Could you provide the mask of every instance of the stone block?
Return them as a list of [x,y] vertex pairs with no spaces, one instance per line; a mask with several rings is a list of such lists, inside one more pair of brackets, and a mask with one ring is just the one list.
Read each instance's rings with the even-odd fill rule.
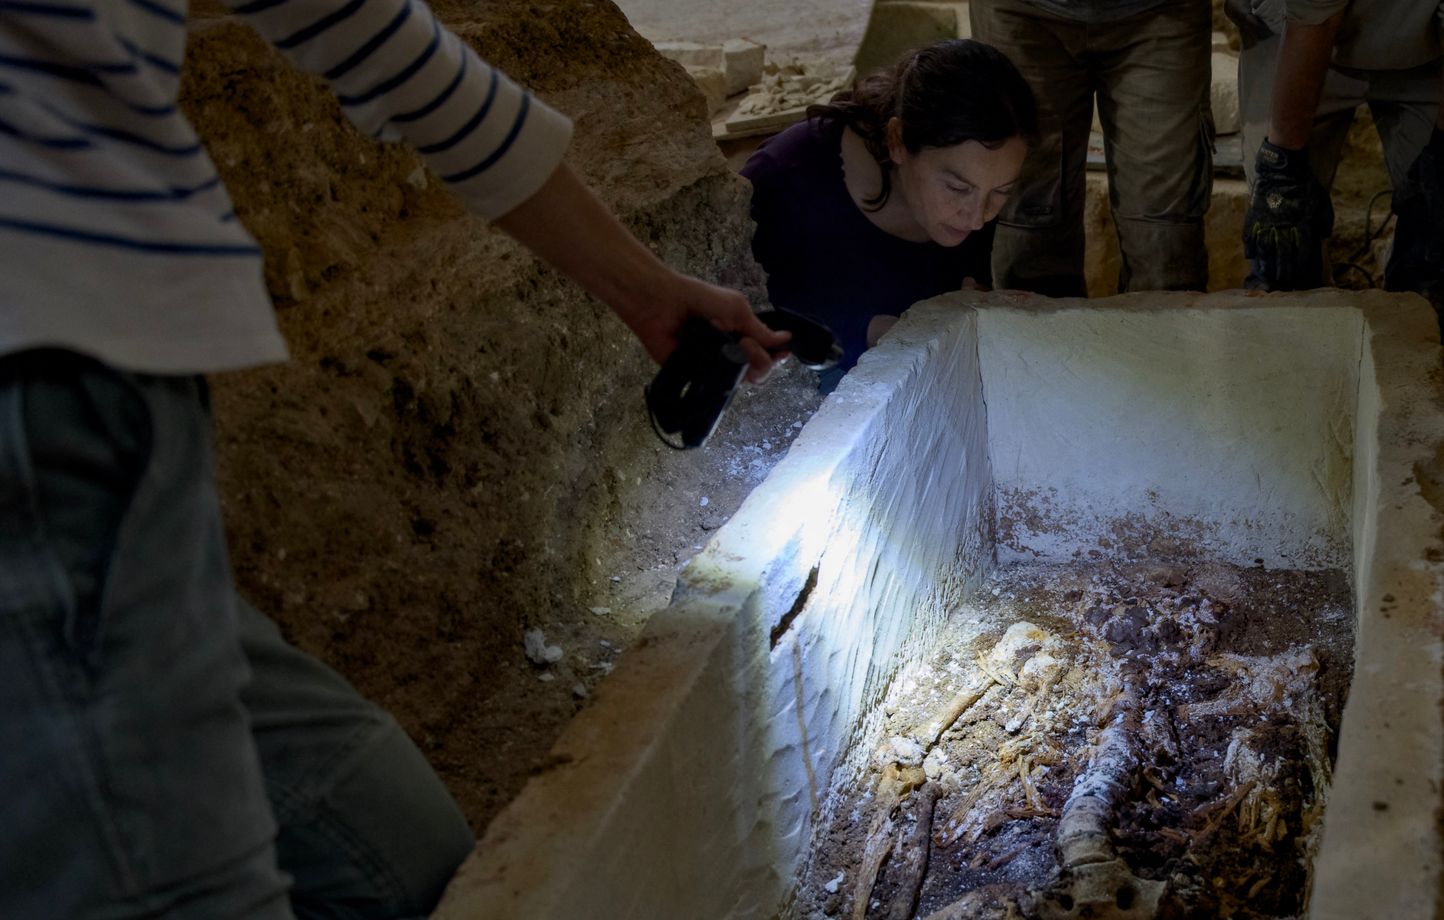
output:
[[1216,291],[1241,288],[1247,268],[1243,252],[1242,232],[1250,195],[1246,180],[1215,177],[1210,207],[1205,217],[1205,242],[1209,255],[1209,290]]
[[[820,795],[874,701],[871,695],[952,609],[948,602],[990,564],[989,463],[973,311],[931,308],[932,321],[894,332],[867,354],[746,503],[681,575],[672,607],[654,617],[592,706],[582,711],[559,741],[549,764],[490,826],[433,915],[434,920],[536,920],[571,917],[623,920],[776,916],[808,847]],[[918,391],[959,412],[919,413],[909,399]]]
[[1217,133],[1221,135],[1237,133],[1241,128],[1238,80],[1238,57],[1232,53],[1215,51],[1212,56],[1211,71],[1210,101]]
[[855,58],[855,65],[860,76],[893,65],[907,52],[944,40],[959,37],[959,19],[957,6],[945,3],[906,2],[875,3],[867,28]]
[[725,91],[727,96],[739,94],[760,81],[766,56],[766,46],[746,39],[730,39],[722,45],[723,65],[722,70],[725,77]]
[[987,568],[1019,559],[1065,561],[1094,550],[1108,556],[1121,530],[1139,526],[1175,528],[1210,558],[1235,564],[1347,569],[1355,595],[1356,664],[1308,892],[1315,920],[1431,916],[1440,888],[1444,728],[1437,717],[1444,698],[1444,564],[1441,559],[1444,399],[1435,315],[1419,296],[1341,290],[1267,295],[1156,293],[1094,302],[1004,292],[948,294],[911,308],[881,345],[867,353],[796,439],[790,453],[683,573],[671,608],[658,614],[519,799],[491,824],[433,916],[439,920],[775,916],[782,907],[826,790],[868,755],[845,747],[883,688],[926,650],[923,641]]
[[1119,246],[1109,204],[1107,176],[1101,172],[1089,171],[1086,175],[1084,218],[1085,244],[1084,273],[1088,297],[1102,297],[1117,293],[1120,262]]
[[656,50],[667,58],[688,67],[707,68],[722,70],[724,65],[724,53],[722,45],[708,44],[686,41],[664,41],[655,43]]
[[709,116],[715,114],[724,104],[729,94],[727,87],[727,78],[723,71],[714,68],[686,66],[686,70],[702,91],[707,101]]
[[[1243,180],[1215,177],[1209,211],[1205,217],[1205,242],[1209,255],[1209,291],[1229,290],[1241,287],[1246,267],[1242,249],[1242,227],[1249,196],[1247,185]],[[1116,294],[1121,261],[1119,247],[1109,205],[1107,179],[1104,173],[1090,171],[1087,176],[1085,207],[1085,281],[1090,298]]]

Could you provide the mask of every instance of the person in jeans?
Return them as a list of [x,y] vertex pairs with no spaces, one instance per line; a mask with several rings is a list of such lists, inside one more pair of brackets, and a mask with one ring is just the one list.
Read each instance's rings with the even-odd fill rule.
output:
[[1203,290],[1209,276],[1203,222],[1211,195],[1213,126],[1210,106],[1211,11],[1206,0],[973,0],[970,10],[973,37],[999,48],[1020,68],[1039,98],[1043,140],[1028,156],[1020,184],[999,219],[993,254],[995,284],[1055,296],[1084,296],[1084,221],[1086,160],[1095,101],[1103,132],[1110,206],[1121,250],[1120,290]]
[[1444,2],[1424,0],[1229,0],[1224,9],[1243,34],[1239,81],[1245,164],[1253,191],[1242,231],[1250,267],[1246,287],[1269,290],[1305,289],[1329,284],[1324,251],[1334,220],[1329,193],[1355,113],[1361,104],[1368,104],[1381,140],[1398,222],[1384,280],[1387,289],[1424,293],[1438,305],[1444,300],[1444,114],[1439,107],[1444,85]]
[[[427,915],[474,839],[458,807],[397,723],[324,666],[284,643],[275,626],[237,596],[229,569],[212,465],[205,375],[286,358],[262,280],[260,250],[237,220],[213,164],[176,105],[186,26],[185,0],[70,0],[0,4],[0,914],[9,918],[409,917]],[[328,78],[352,121],[369,134],[405,137],[463,200],[611,306],[657,360],[668,355],[683,319],[696,314],[743,335],[755,380],[786,339],[759,324],[741,295],[677,274],[635,240],[562,161],[572,125],[477,57],[417,0],[250,0],[234,9],[298,65]]]

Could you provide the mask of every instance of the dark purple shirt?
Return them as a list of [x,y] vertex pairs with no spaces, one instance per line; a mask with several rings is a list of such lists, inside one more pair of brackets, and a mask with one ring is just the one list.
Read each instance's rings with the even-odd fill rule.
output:
[[753,253],[768,275],[768,293],[774,306],[808,316],[831,328],[845,350],[842,368],[851,367],[866,348],[866,329],[873,315],[898,315],[917,301],[959,289],[965,276],[990,286],[993,225],[988,224],[955,247],[899,239],[873,224],[854,202],[845,186],[841,154],[842,124],[831,119],[812,119],[795,125],[762,144],[741,171],[753,184],[751,212],[756,225]]

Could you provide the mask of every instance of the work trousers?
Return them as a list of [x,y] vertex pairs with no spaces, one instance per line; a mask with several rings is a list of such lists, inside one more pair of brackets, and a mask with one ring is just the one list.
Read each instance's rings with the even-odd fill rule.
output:
[[[1430,139],[1435,126],[1439,101],[1439,61],[1414,68],[1388,71],[1329,70],[1309,141],[1310,165],[1325,189],[1331,188],[1350,127],[1360,105],[1368,104],[1382,143],[1385,164],[1394,188],[1404,180],[1411,165]],[[1239,60],[1239,86],[1244,166],[1250,185],[1254,180],[1255,158],[1268,132],[1276,60],[1281,40],[1276,34],[1242,50]],[[1321,277],[1300,287],[1331,285],[1331,279]],[[1388,211],[1377,209],[1381,221]]]
[[198,379],[125,374],[69,352],[35,351],[0,358],[0,916],[11,918],[367,918],[425,916],[474,842],[464,817],[422,756],[391,717],[359,696],[341,677],[286,643],[271,622],[239,599],[232,586],[213,476],[204,383]]
[[1212,188],[1213,121],[1209,104],[1211,35],[1210,6],[1199,0],[1169,4],[1116,22],[1091,24],[1058,19],[1021,0],[973,0],[970,10],[973,37],[1003,51],[1021,71],[1038,97],[1042,139],[1028,154],[1019,184],[999,217],[993,260],[995,285],[1057,296],[1085,296],[1084,239],[1085,172],[1095,95],[1103,133],[1110,205],[1121,250],[1120,290],[1203,290],[1209,280],[1203,222]]

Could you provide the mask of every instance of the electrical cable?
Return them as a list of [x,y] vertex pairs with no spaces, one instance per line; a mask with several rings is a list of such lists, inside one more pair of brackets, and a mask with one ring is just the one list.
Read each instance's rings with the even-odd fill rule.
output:
[[1392,189],[1382,189],[1371,196],[1366,207],[1365,226],[1365,241],[1345,259],[1335,263],[1333,267],[1333,279],[1337,287],[1343,274],[1352,269],[1362,275],[1367,281],[1367,287],[1372,289],[1379,286],[1373,274],[1358,261],[1362,257],[1370,250],[1373,244],[1389,226],[1395,216],[1392,209],[1376,230],[1371,230],[1373,209],[1380,198],[1386,195],[1392,195]]

